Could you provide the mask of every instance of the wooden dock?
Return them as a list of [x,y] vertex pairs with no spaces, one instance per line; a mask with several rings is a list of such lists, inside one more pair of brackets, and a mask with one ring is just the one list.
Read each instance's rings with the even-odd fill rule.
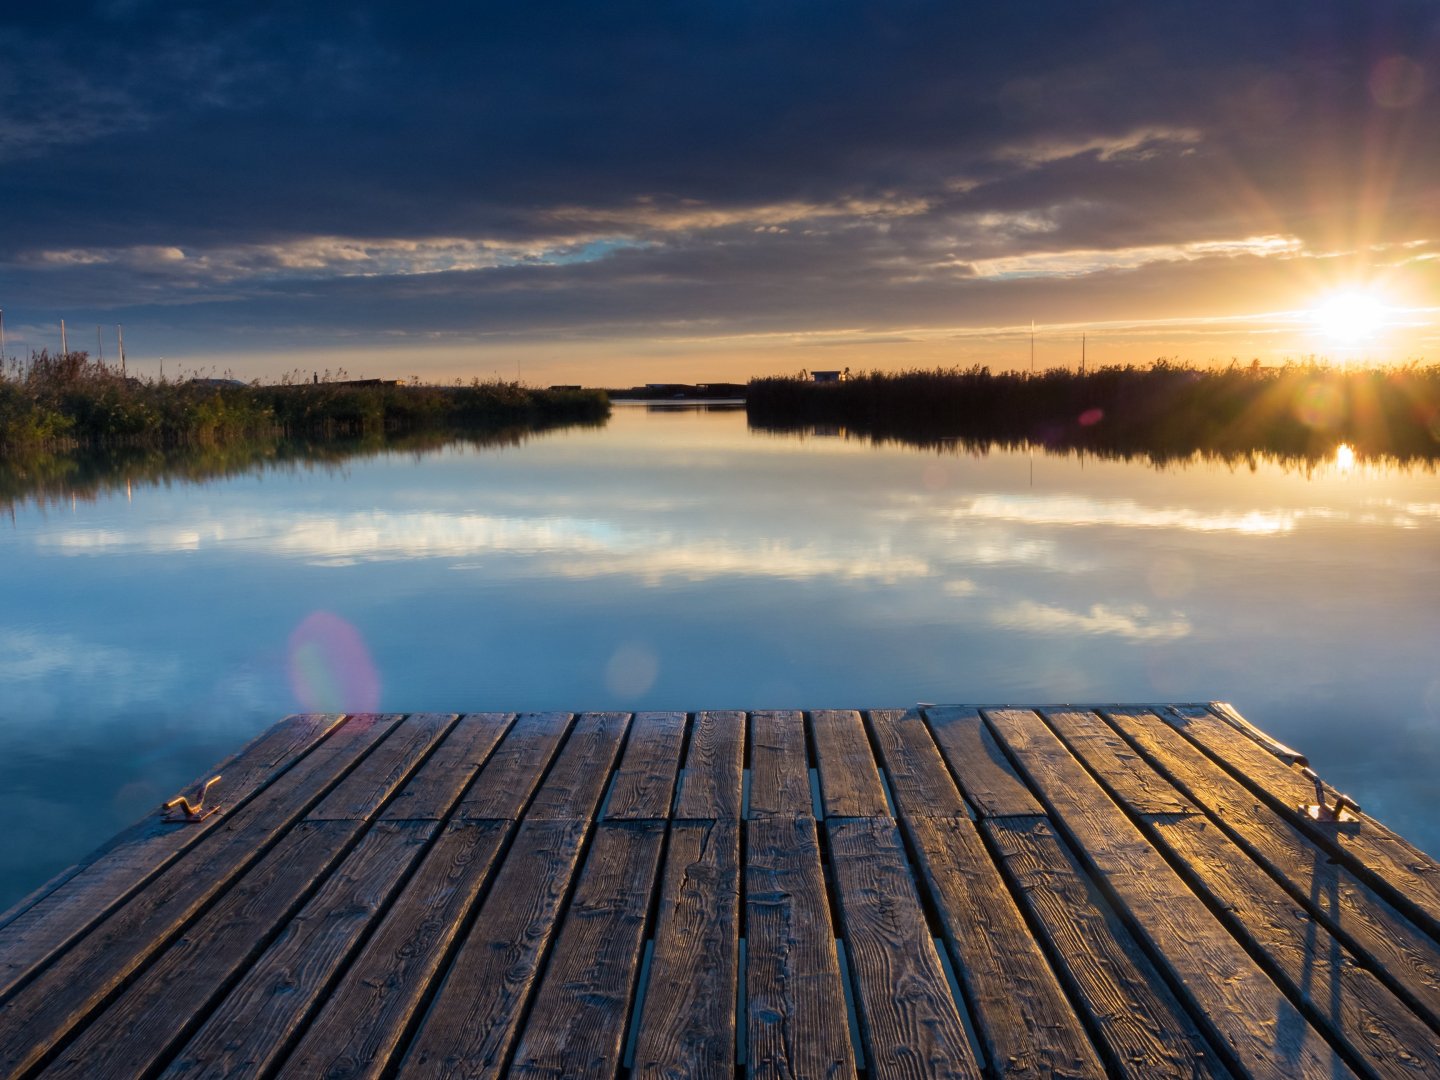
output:
[[1367,816],[1343,809],[1294,754],[1217,705],[914,708],[870,711],[298,716],[282,722],[223,765],[206,801],[223,809],[195,823],[166,823],[158,812],[0,917],[0,1076],[7,1077],[845,1077],[1407,1077],[1440,1075],[1440,865]]

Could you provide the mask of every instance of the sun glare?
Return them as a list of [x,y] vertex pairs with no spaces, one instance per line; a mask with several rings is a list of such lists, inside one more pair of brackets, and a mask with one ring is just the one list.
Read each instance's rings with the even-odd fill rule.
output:
[[1389,308],[1373,294],[1364,291],[1350,290],[1331,294],[1321,299],[1311,310],[1311,316],[1319,332],[1329,341],[1343,345],[1352,345],[1371,339],[1386,324]]

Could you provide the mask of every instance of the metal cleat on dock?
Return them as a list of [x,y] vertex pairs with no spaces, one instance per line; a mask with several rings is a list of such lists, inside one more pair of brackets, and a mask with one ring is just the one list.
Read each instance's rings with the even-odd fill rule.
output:
[[222,778],[217,774],[209,779],[199,783],[187,791],[164,803],[161,808],[166,813],[162,820],[166,822],[197,823],[220,811],[221,807],[217,804],[205,807],[205,799],[210,788]]

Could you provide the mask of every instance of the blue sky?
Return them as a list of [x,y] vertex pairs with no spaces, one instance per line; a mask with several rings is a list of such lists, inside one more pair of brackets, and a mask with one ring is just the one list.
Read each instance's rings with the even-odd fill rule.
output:
[[[1220,3],[620,3],[200,5],[117,0],[94,4],[10,5],[0,20],[0,291],[10,354],[57,345],[64,317],[74,346],[113,353],[116,323],[137,369],[228,369],[245,378],[316,368],[441,378],[518,374],[533,381],[627,382],[655,378],[717,379],[804,368],[1028,364],[1030,320],[1037,321],[1040,365],[1076,360],[1082,333],[1097,360],[1323,355],[1393,360],[1437,354],[1434,315],[1440,210],[1440,9],[1431,1]],[[1335,290],[1369,290],[1386,308],[1383,330],[1344,342],[1318,334],[1309,310]]]

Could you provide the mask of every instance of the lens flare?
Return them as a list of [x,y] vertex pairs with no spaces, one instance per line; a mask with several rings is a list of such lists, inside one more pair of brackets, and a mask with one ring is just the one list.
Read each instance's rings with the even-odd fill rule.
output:
[[1294,411],[1298,419],[1312,429],[1320,431],[1332,430],[1339,425],[1344,409],[1343,397],[1336,387],[1322,382],[1312,382],[1301,391],[1295,404]]
[[306,617],[291,633],[288,644],[290,681],[295,698],[305,710],[318,712],[373,712],[378,710],[380,701],[380,680],[362,636],[352,624],[329,612],[317,611]]

